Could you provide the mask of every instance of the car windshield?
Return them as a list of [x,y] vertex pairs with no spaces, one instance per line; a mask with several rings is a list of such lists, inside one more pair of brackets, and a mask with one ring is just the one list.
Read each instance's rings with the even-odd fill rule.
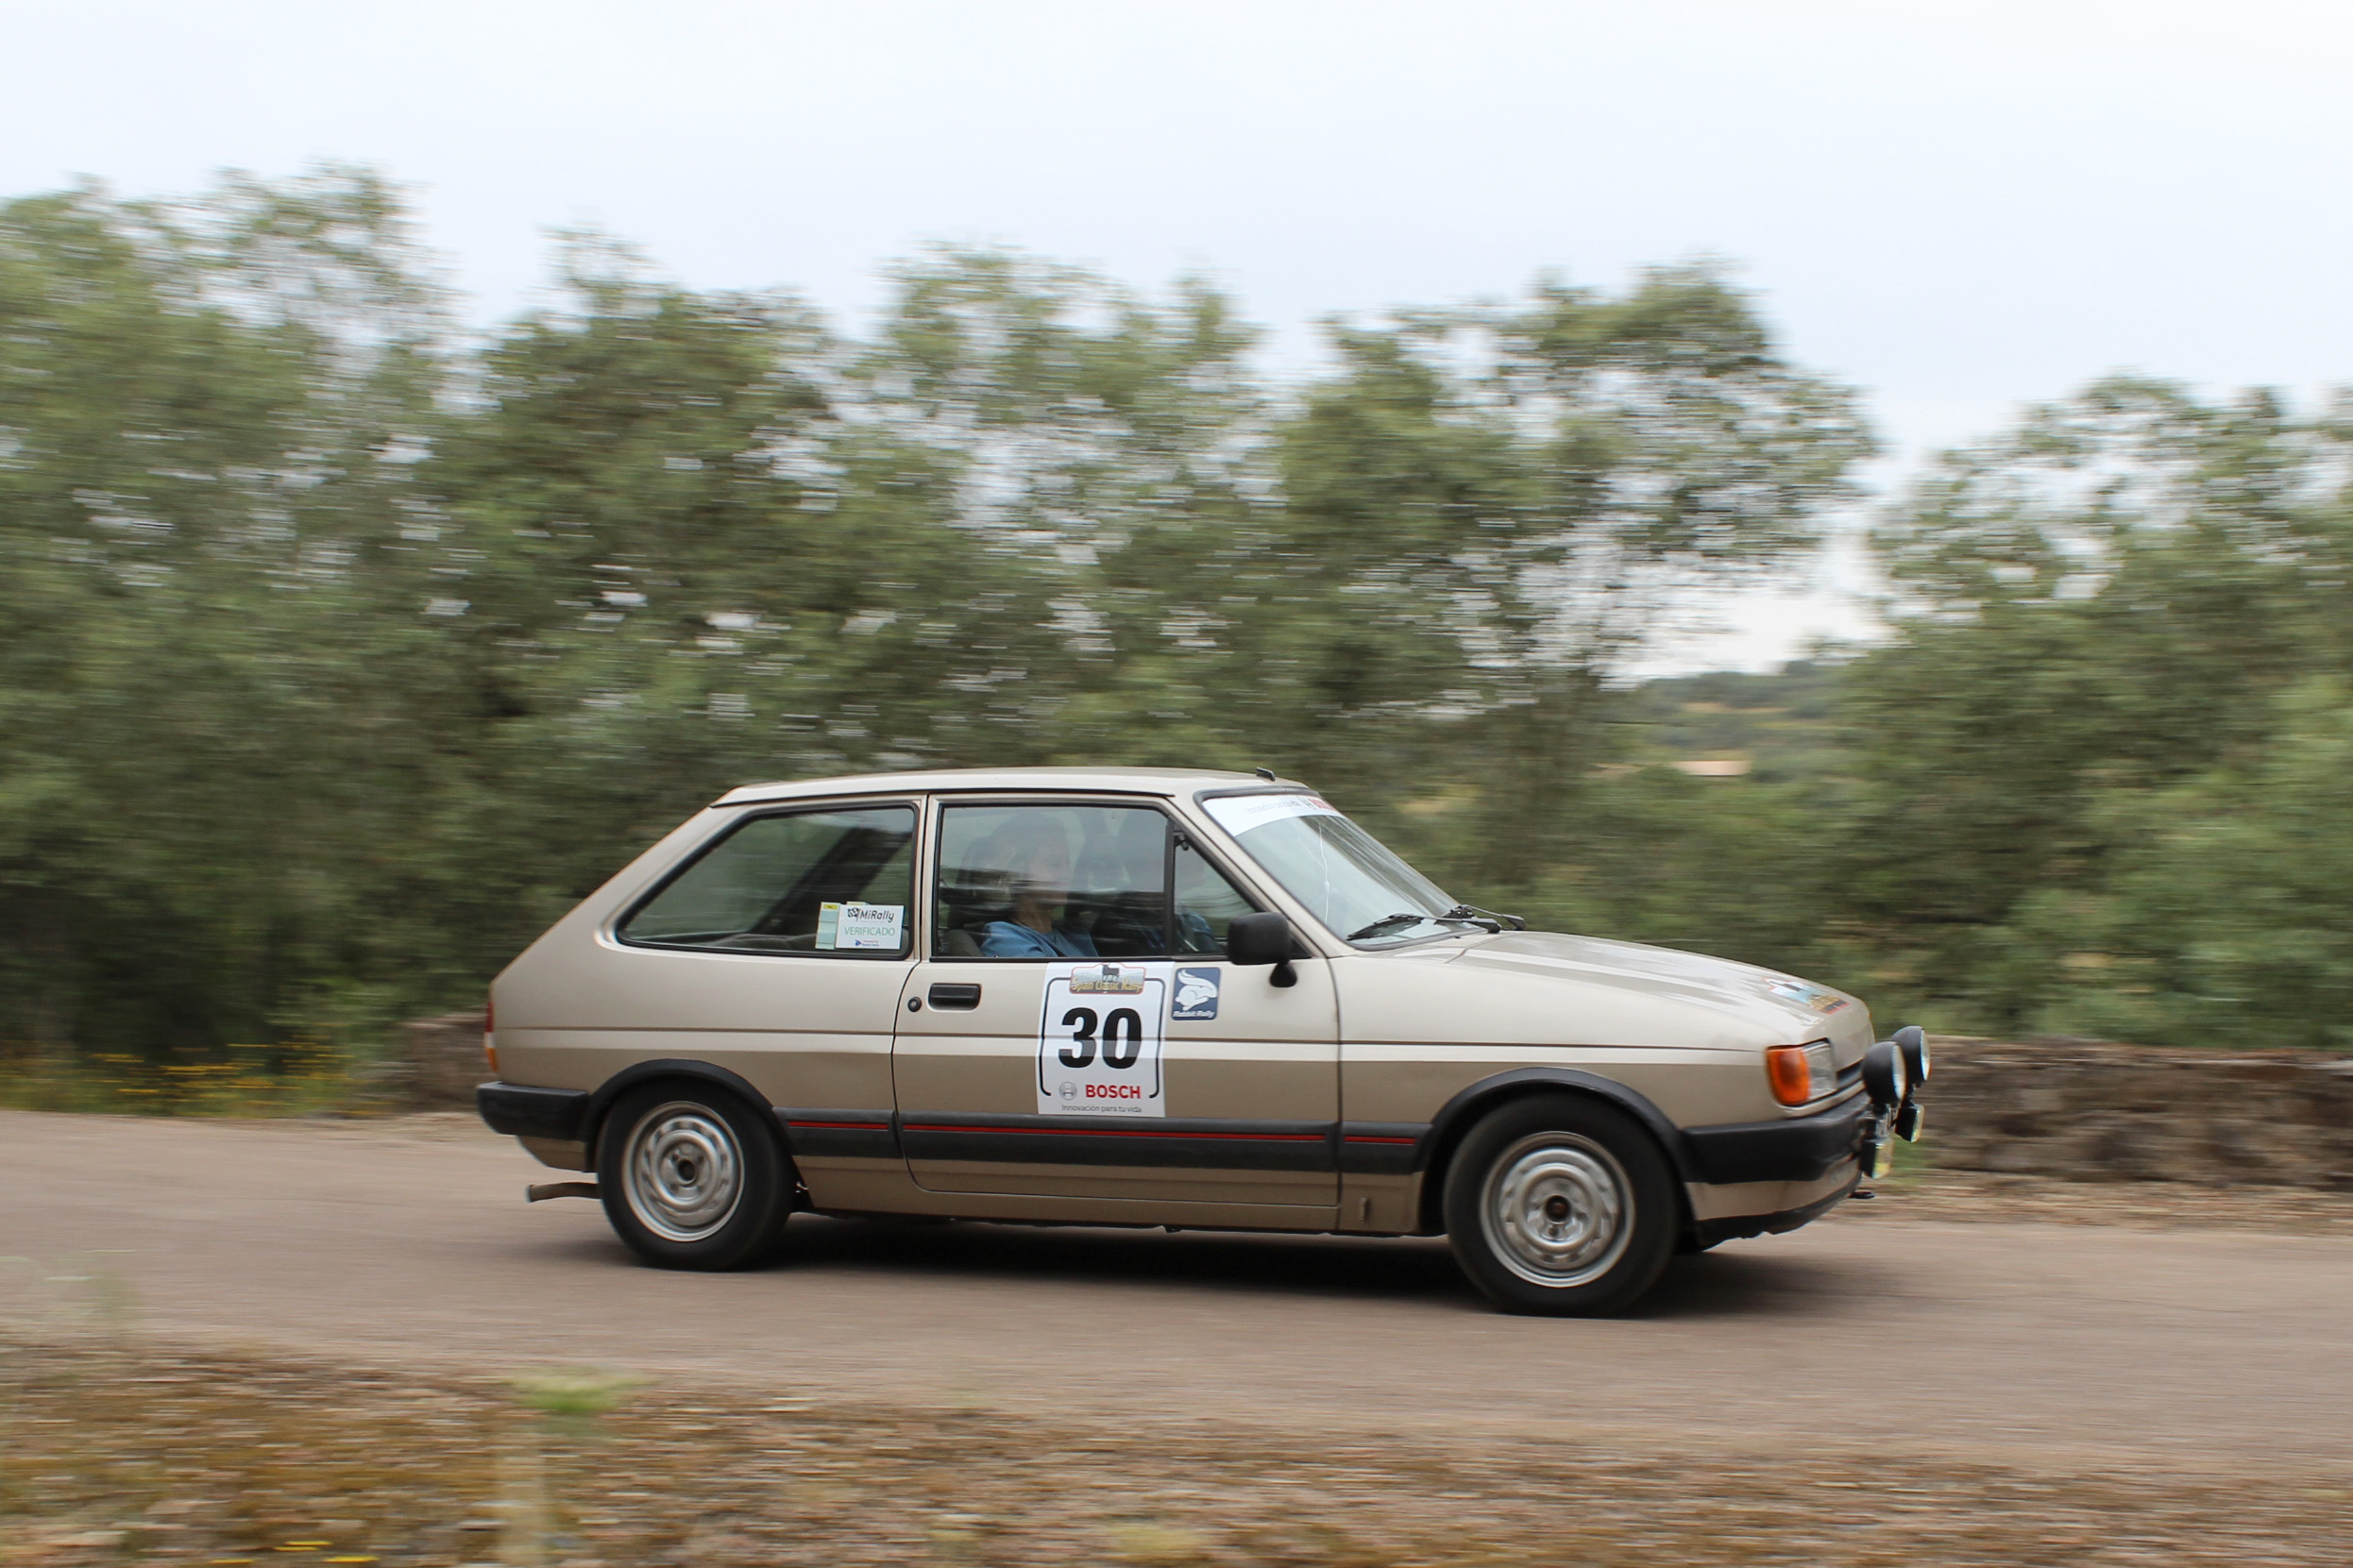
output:
[[1452,900],[1369,834],[1318,798],[1297,792],[1210,798],[1204,808],[1275,879],[1333,932],[1361,947],[1382,947],[1465,930]]

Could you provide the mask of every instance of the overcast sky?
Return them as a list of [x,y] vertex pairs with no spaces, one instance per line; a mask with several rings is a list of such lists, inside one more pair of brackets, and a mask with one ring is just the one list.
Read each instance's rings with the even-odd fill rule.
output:
[[[877,298],[876,269],[930,238],[1002,240],[1150,286],[1181,270],[1210,270],[1296,356],[1316,315],[1512,293],[1542,269],[1609,286],[1643,263],[1715,255],[1734,262],[1801,361],[1863,386],[1878,425],[1905,451],[1964,438],[2105,371],[2126,366],[2217,386],[2353,381],[2347,312],[2353,8],[2343,2],[1652,0],[1643,3],[1339,0],[80,0],[11,8],[1,27],[0,193],[28,193],[87,176],[137,194],[194,190],[223,165],[285,176],[322,157],[373,162],[414,186],[429,232],[485,317],[517,307],[545,274],[550,228],[591,222],[634,242],[692,285],[795,287],[855,320]],[[1825,600],[1749,605],[1726,655],[1752,663],[1850,615]]]

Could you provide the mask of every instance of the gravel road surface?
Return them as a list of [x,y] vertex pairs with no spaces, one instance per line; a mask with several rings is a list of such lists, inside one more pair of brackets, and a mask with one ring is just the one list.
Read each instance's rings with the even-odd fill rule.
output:
[[1455,1274],[1442,1243],[983,1225],[900,1227],[796,1219],[794,1253],[779,1267],[739,1275],[669,1274],[635,1266],[589,1202],[522,1203],[524,1184],[555,1176],[463,1118],[416,1118],[384,1123],[177,1121],[0,1112],[0,1253],[21,1259],[0,1280],[0,1320],[35,1329],[84,1308],[92,1275],[123,1283],[137,1328],[181,1340],[409,1365],[488,1369],[584,1365],[644,1372],[757,1395],[977,1407],[1081,1418],[1238,1422],[1361,1438],[1368,1433],[1762,1447],[1821,1454],[1885,1449],[1982,1460],[2344,1478],[2353,1474],[2353,1239],[2333,1236],[1905,1219],[1900,1196],[1883,1196],[1871,1213],[1680,1261],[1640,1314],[1612,1322],[1521,1320],[1492,1314]]

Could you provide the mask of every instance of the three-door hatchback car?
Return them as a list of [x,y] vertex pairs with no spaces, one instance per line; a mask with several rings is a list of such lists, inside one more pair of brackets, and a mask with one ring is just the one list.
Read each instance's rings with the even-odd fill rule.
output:
[[1589,1314],[1625,1307],[1651,1285],[1674,1252],[1805,1224],[1854,1190],[1896,1137],[1916,1136],[1926,1045],[1916,1029],[1875,1043],[1866,1007],[1847,995],[1745,964],[1623,942],[1539,933],[1458,903],[1302,784],[1216,771],[1040,768],[906,773],[736,788],[658,843],[545,934],[495,981],[483,1118],[549,1165],[597,1178],[532,1189],[599,1195],[615,1230],[647,1262],[719,1270],[765,1256],[796,1209],[841,1215],[1447,1237],[1469,1278],[1507,1310]]

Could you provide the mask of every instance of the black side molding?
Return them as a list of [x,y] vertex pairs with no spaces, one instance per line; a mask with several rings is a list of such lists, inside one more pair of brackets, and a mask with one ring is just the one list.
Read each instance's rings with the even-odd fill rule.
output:
[[1350,1173],[1408,1174],[1421,1168],[1426,1154],[1430,1124],[1346,1121],[1340,1125],[1339,1169]]
[[788,1144],[795,1156],[853,1157],[895,1160],[902,1156],[894,1127],[895,1113],[888,1107],[778,1107],[772,1112],[785,1126]]
[[1843,1105],[1812,1116],[1783,1121],[1688,1128],[1683,1134],[1698,1181],[1713,1184],[1816,1181],[1855,1155],[1871,1112],[1867,1101],[1859,1094]]
[[584,1091],[508,1085],[496,1082],[479,1085],[476,1093],[478,1111],[493,1133],[573,1142],[584,1141],[592,1096]]
[[1257,1121],[984,1115],[906,1111],[899,1118],[900,1138],[909,1159],[1207,1170],[1327,1172],[1333,1169],[1332,1128],[1329,1122]]

